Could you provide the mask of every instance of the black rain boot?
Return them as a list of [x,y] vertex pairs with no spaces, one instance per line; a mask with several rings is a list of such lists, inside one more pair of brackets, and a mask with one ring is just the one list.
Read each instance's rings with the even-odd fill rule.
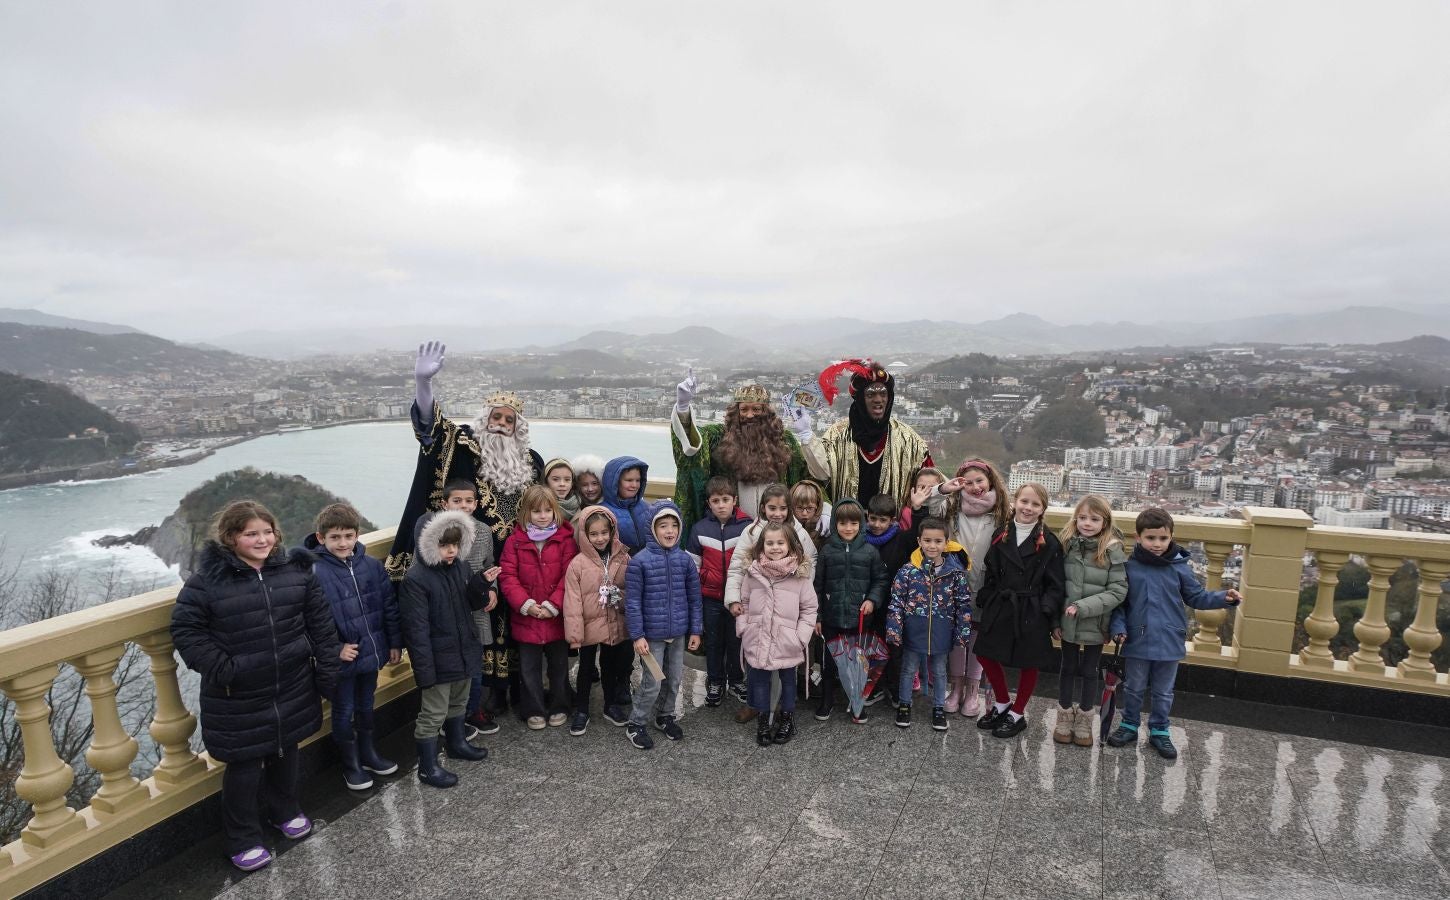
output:
[[468,743],[464,735],[464,720],[462,716],[454,717],[444,721],[445,749],[449,758],[467,761],[481,761],[487,757],[487,750]]
[[397,763],[381,756],[376,749],[374,742],[374,732],[370,729],[357,729],[356,734],[357,751],[361,768],[376,775],[390,775],[396,773],[399,767]]
[[773,739],[773,743],[780,745],[788,743],[794,734],[793,712],[778,709],[776,716],[778,723]]
[[358,791],[373,787],[373,782],[367,773],[363,771],[359,764],[358,757],[358,745],[356,740],[346,740],[334,735],[334,742],[339,749],[342,761],[342,767],[346,786],[351,790]]
[[440,788],[450,788],[458,784],[458,776],[442,768],[437,761],[438,739],[434,737],[426,740],[415,740],[418,757],[417,775],[421,783]]
[[762,747],[772,746],[773,740],[769,715],[760,715],[757,719],[757,729],[756,740],[758,745]]

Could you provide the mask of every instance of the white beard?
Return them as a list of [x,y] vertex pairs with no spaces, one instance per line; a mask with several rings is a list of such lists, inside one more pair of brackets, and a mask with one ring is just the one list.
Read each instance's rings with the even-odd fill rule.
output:
[[529,448],[529,433],[527,421],[519,417],[513,436],[489,432],[483,422],[476,423],[474,431],[480,445],[479,474],[499,492],[506,494],[518,494],[535,481]]

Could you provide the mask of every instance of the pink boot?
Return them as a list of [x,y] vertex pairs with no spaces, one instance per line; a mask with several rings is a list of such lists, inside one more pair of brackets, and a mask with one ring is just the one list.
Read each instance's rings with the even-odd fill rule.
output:
[[960,712],[964,717],[975,718],[979,716],[982,710],[980,687],[978,683],[963,683],[963,697],[960,706]]
[[945,712],[950,714],[957,712],[962,698],[964,687],[963,679],[953,677],[950,680],[950,689],[945,699]]

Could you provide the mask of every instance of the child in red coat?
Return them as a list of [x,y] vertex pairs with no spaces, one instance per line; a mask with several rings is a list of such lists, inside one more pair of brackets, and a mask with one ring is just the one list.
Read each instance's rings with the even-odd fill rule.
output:
[[[578,551],[570,525],[563,518],[553,494],[546,486],[534,485],[525,490],[519,502],[515,529],[505,542],[500,563],[500,586],[513,614],[509,623],[519,648],[521,696],[518,712],[533,730],[562,726],[568,718],[568,649],[562,616],[567,566]],[[543,670],[547,663],[548,697],[544,695]]]

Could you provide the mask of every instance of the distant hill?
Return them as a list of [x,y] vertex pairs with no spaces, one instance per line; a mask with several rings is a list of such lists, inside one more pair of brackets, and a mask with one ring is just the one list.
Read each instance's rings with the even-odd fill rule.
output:
[[781,351],[769,349],[748,338],[727,334],[715,328],[702,325],[694,325],[663,333],[632,333],[604,330],[591,332],[578,339],[562,345],[558,349],[590,349],[609,354],[656,363],[680,363],[688,360],[714,366],[739,366],[774,362],[781,358]]
[[201,350],[138,332],[106,335],[69,328],[56,328],[0,323],[0,369],[49,380],[60,380],[79,374],[128,375],[146,375],[179,368],[202,372],[224,372],[253,364],[247,358],[230,352]]
[[42,327],[71,329],[98,334],[139,334],[143,332],[129,326],[78,319],[48,314],[32,309],[0,308],[0,323],[11,323]]
[[1399,354],[1445,365],[1450,365],[1450,339],[1432,335],[1420,335],[1406,340],[1368,345],[1363,348],[1384,353]]
[[[316,515],[325,505],[343,500],[322,487],[300,476],[261,471],[249,467],[220,474],[184,496],[175,511],[164,520],[154,533],[149,534],[145,542],[168,565],[179,565],[183,579],[192,571],[197,553],[211,535],[210,524],[213,516],[229,502],[245,499],[256,500],[277,516],[286,547],[300,546],[306,535],[311,533]],[[364,531],[374,530],[376,526],[364,518]]]
[[129,454],[141,439],[135,426],[119,421],[103,410],[57,385],[0,372],[0,473],[5,474],[55,468],[81,466],[110,461]]

